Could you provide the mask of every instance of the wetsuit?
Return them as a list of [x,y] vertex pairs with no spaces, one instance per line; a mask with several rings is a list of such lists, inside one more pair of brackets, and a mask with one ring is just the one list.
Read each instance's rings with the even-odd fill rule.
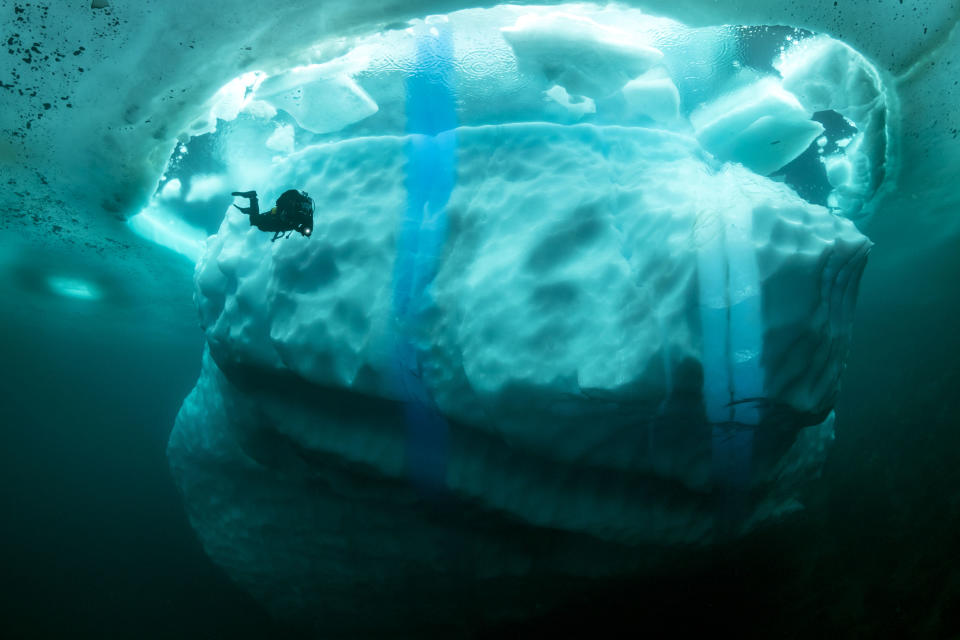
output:
[[238,196],[250,199],[250,207],[244,207],[234,206],[244,213],[249,215],[250,219],[250,225],[255,226],[263,231],[272,231],[274,232],[291,230],[293,227],[287,223],[284,216],[278,214],[276,207],[272,208],[270,212],[264,214],[260,212],[258,198],[255,191],[250,191],[246,192],[233,192],[233,196]]
[[256,191],[238,192],[233,192],[232,195],[250,199],[250,207],[234,206],[250,217],[250,224],[263,231],[272,232],[279,234],[290,231],[296,231],[308,237],[312,231],[313,201],[303,194],[295,190],[288,190],[277,200],[277,206],[273,207],[268,213],[260,213],[258,199]]

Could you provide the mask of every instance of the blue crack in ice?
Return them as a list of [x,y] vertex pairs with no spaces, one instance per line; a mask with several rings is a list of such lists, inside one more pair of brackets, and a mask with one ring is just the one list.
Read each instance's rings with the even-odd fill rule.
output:
[[448,426],[423,382],[417,348],[411,338],[411,328],[415,326],[428,287],[438,269],[447,227],[446,206],[455,184],[456,124],[455,100],[451,83],[453,75],[453,48],[451,28],[447,22],[420,25],[416,28],[417,70],[406,79],[407,151],[407,204],[399,232],[397,256],[394,268],[393,309],[399,328],[395,354],[396,382],[405,401],[405,416],[407,428],[407,471],[412,483],[426,493],[439,493],[445,491],[447,459],[449,445]]

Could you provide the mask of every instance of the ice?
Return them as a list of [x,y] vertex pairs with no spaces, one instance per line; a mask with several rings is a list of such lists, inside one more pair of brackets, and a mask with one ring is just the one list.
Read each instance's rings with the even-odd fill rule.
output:
[[279,152],[288,154],[293,152],[295,147],[295,131],[293,126],[289,125],[279,125],[271,136],[266,140],[265,145],[268,148]]
[[[213,558],[275,611],[308,611],[350,593],[374,571],[388,593],[413,580],[418,564],[437,564],[436,550],[420,542],[466,526],[453,515],[443,522],[407,516],[389,546],[374,534],[361,548],[378,556],[344,566],[337,545],[375,520],[395,521],[403,504],[428,500],[433,493],[540,531],[557,531],[627,548],[708,544],[722,535],[737,535],[797,509],[798,487],[817,473],[826,455],[859,280],[870,244],[852,223],[800,198],[788,185],[764,177],[796,158],[825,131],[773,72],[727,71],[700,88],[677,72],[691,66],[670,38],[684,28],[631,14],[636,36],[630,39],[612,11],[579,16],[547,9],[502,8],[434,18],[366,39],[316,65],[253,76],[234,119],[217,129],[230,180],[256,186],[264,203],[294,184],[317,199],[314,235],[273,242],[233,209],[202,249],[194,283],[207,349],[200,380],[178,416],[168,453],[195,527]],[[466,542],[497,558],[444,571],[452,590],[476,575],[507,576],[519,560],[500,535],[478,531]],[[568,556],[538,556],[538,567],[615,576],[640,557],[590,560],[578,545]],[[380,479],[388,486],[344,524],[345,505],[364,503],[364,481],[344,467]],[[845,180],[846,149],[837,145],[827,180]],[[311,477],[328,489],[305,492],[296,477]],[[704,50],[718,51],[729,33],[719,29]],[[386,616],[394,605],[389,597],[378,605]]]
[[248,115],[265,120],[269,120],[273,118],[277,115],[277,109],[267,101],[261,100],[251,100],[245,104],[242,112]]
[[[823,131],[813,112],[828,103],[841,107],[837,98],[827,101],[818,82],[835,82],[836,67],[846,65],[869,79],[871,67],[861,58],[828,38],[801,37],[795,32],[783,57],[774,60],[803,100],[786,89],[774,69],[758,70],[736,57],[748,33],[730,27],[690,28],[676,22],[625,9],[577,7],[576,11],[551,8],[502,6],[487,10],[473,9],[413,22],[413,26],[360,37],[348,44],[339,42],[299,57],[295,66],[245,72],[225,85],[210,98],[207,114],[190,124],[193,131],[217,131],[218,142],[205,148],[218,149],[228,182],[252,186],[274,161],[294,152],[299,142],[403,134],[409,131],[406,88],[415,78],[423,49],[418,39],[423,34],[434,38],[440,24],[449,32],[450,44],[436,59],[446,71],[432,80],[455,96],[454,120],[468,126],[521,122],[592,123],[602,125],[649,126],[687,133],[693,127],[702,146],[722,161],[739,163],[761,175],[774,174],[799,157]],[[875,154],[874,138],[858,130],[856,140],[838,152],[852,162],[846,183],[829,185],[823,172],[812,177],[789,172],[783,180],[844,215],[860,215],[886,175],[887,158]],[[202,217],[210,231],[221,212],[212,208],[200,216],[193,207],[178,214],[190,225]],[[876,100],[871,108],[874,121],[885,119],[887,101]],[[823,80],[806,72],[807,65],[828,67]],[[863,155],[863,161],[852,159],[854,151]],[[306,65],[301,58],[323,60]],[[822,184],[808,189],[811,180]]]
[[810,119],[811,113],[804,108],[794,95],[784,90],[777,78],[767,77],[735,89],[712,102],[702,106],[690,116],[699,141],[709,151],[722,160],[738,162],[762,175],[766,175],[782,167],[800,155],[824,130],[821,124]]
[[785,52],[775,65],[782,75],[784,88],[796,96],[806,110],[817,111],[833,110],[842,115],[854,124],[858,131],[852,144],[846,145],[842,157],[824,161],[828,166],[828,174],[842,163],[845,167],[842,181],[836,169],[832,171],[831,185],[835,187],[831,196],[837,209],[849,217],[861,216],[865,205],[880,187],[886,173],[890,131],[887,117],[888,101],[878,74],[862,56],[844,43],[828,38],[820,37],[797,44]]
[[[833,430],[817,427],[834,407],[848,344],[857,285],[870,244],[850,222],[805,202],[786,187],[734,164],[718,165],[691,136],[646,128],[518,123],[455,129],[452,191],[443,212],[445,233],[433,275],[400,323],[394,307],[394,269],[409,193],[407,150],[428,140],[422,135],[366,137],[310,146],[273,165],[264,195],[296,184],[316,197],[318,215],[313,236],[274,242],[231,210],[197,266],[196,297],[209,351],[199,383],[178,417],[169,453],[195,525],[216,560],[278,607],[304,579],[285,572],[283,555],[308,543],[292,531],[309,531],[311,549],[305,575],[361,579],[336,569],[337,509],[363,495],[362,485],[339,477],[336,493],[304,493],[281,478],[289,470],[328,478],[329,466],[309,461],[335,459],[381,477],[403,495],[411,452],[395,372],[398,344],[412,344],[423,389],[450,425],[443,486],[450,496],[531,525],[623,544],[701,544],[711,539],[716,515],[706,506],[715,473],[740,473],[759,500],[750,504],[750,520],[756,524],[794,505],[793,483],[817,470]],[[756,428],[757,454],[745,457],[714,443],[710,425],[730,421]],[[250,481],[280,487],[282,502],[249,487],[240,507],[223,488]],[[252,460],[273,459],[282,476],[254,467],[248,480],[227,481],[232,467]],[[434,524],[420,520],[400,535],[435,535]],[[506,559],[463,571],[508,572]],[[776,407],[777,430],[769,431],[770,407]],[[592,571],[617,572],[620,559]],[[656,482],[669,482],[675,490],[660,494]],[[775,448],[768,442],[792,433]]]
[[834,110],[857,122],[865,122],[870,113],[881,105],[877,104],[881,94],[881,86],[878,76],[865,61],[862,56],[847,45],[831,38],[820,37],[798,43],[787,51],[776,62],[776,67],[783,78],[783,87],[797,97],[806,108],[813,111]]
[[[178,137],[195,133],[194,122],[208,122],[209,99],[215,91],[240,73],[258,69],[274,72],[306,58],[327,59],[339,47],[348,46],[360,34],[372,33],[393,21],[403,21],[432,12],[466,9],[471,3],[455,2],[446,5],[398,3],[387,6],[374,2],[362,5],[339,0],[308,8],[291,0],[277,1],[268,15],[250,13],[239,0],[217,0],[186,12],[171,4],[144,14],[138,6],[113,3],[109,11],[92,11],[84,3],[57,5],[43,24],[73,46],[86,45],[86,53],[62,62],[62,73],[13,61],[21,78],[17,86],[37,89],[22,95],[10,92],[18,107],[0,113],[3,129],[26,136],[22,141],[5,137],[4,152],[13,161],[48,167],[57,176],[61,199],[106,219],[132,215],[147,201]],[[949,4],[935,3],[915,13],[894,2],[869,7],[850,2],[827,8],[810,2],[786,6],[754,0],[732,7],[706,0],[683,2],[656,0],[644,6],[651,12],[693,25],[750,24],[789,24],[819,32],[839,34],[876,64],[883,75],[904,75],[903,85],[885,94],[889,109],[893,99],[915,116],[903,136],[891,129],[888,140],[905,142],[912,152],[954,156],[949,135],[922,123],[949,123],[956,89],[946,67],[930,63],[950,58],[950,48],[936,48],[956,20]],[[623,9],[569,4],[549,11],[584,12],[597,22],[640,32],[643,27]],[[19,114],[42,110],[42,103],[68,94],[75,98],[72,109],[52,110],[27,129]],[[939,176],[917,171],[915,178],[949,198],[947,162]],[[47,42],[38,21],[19,28],[24,41]],[[107,21],[115,18],[125,25],[123,37],[100,38]],[[224,14],[232,17],[228,25],[209,28]],[[682,46],[687,35],[680,31],[674,44]],[[9,21],[14,22],[13,4],[6,6]],[[119,92],[104,92],[104,86],[123,87]],[[89,175],[89,166],[98,166],[97,176]],[[171,28],[183,37],[169,37]],[[896,168],[888,162],[886,175]],[[534,10],[518,7],[519,14]],[[887,159],[897,160],[895,149]]]
[[520,17],[514,26],[502,28],[503,36],[512,47],[520,65],[534,68],[540,71],[549,83],[561,85],[570,93],[598,99],[611,95],[632,78],[643,73],[663,58],[662,52],[637,41],[631,33],[597,23],[585,17],[558,12],[544,15],[531,14]]
[[160,198],[165,199],[173,199],[181,197],[182,182],[178,179],[174,178],[166,182],[160,192]]
[[166,203],[155,202],[141,211],[129,221],[130,228],[139,235],[159,245],[167,248],[183,256],[192,262],[196,262],[202,254],[207,235],[204,231],[193,226],[182,220]]
[[643,116],[662,123],[672,123],[680,118],[680,97],[676,86],[665,69],[661,68],[656,68],[644,74],[631,80],[623,87],[622,92],[632,117]]
[[[505,6],[487,10],[474,9],[414,22],[413,26],[360,37],[349,46],[339,43],[321,56],[324,62],[242,74],[214,94],[207,119],[193,123],[199,132],[212,130],[209,120],[216,115],[216,142],[203,148],[217,150],[228,183],[251,186],[278,161],[309,141],[400,135],[411,130],[406,89],[419,77],[422,54],[428,50],[418,38],[438,38],[441,26],[450,44],[432,55],[444,73],[431,76],[430,84],[454,96],[453,121],[466,126],[520,122],[586,123],[664,128],[679,132],[697,131],[701,145],[722,161],[740,163],[762,176],[775,173],[803,153],[823,129],[797,97],[782,87],[780,77],[771,69],[761,71],[744,64],[731,53],[745,46],[744,33],[728,27],[691,29],[675,22],[624,9],[578,7],[578,14],[544,7],[530,8]],[[824,184],[801,192],[820,194],[815,202],[839,208],[871,198],[860,186],[884,169],[855,162],[848,182],[831,188],[823,174],[780,178],[792,185],[813,179]],[[222,212],[214,207],[200,215],[195,207],[182,209],[181,218],[193,225],[200,217],[211,231]],[[806,54],[800,55],[790,46],[790,63],[777,59],[798,85]],[[831,47],[813,39],[810,52]],[[840,154],[863,148],[855,143]]]
[[207,201],[229,190],[224,175],[197,175],[192,177],[190,183],[189,190],[185,198],[185,202],[200,202]]
[[192,133],[196,135],[214,131],[218,120],[232,120],[236,118],[250,101],[250,88],[262,82],[264,78],[264,74],[255,71],[245,73],[233,79],[221,87],[209,100],[209,110],[205,117],[194,122],[191,127]]
[[255,97],[266,101],[275,107],[284,110],[296,119],[301,127],[315,133],[333,132],[371,116],[378,111],[378,106],[364,90],[345,73],[331,72],[328,64],[294,68],[280,75],[270,77],[257,87]]
[[589,114],[596,113],[596,104],[593,99],[580,96],[576,97],[570,96],[564,87],[555,85],[545,92],[546,97],[552,100],[569,111],[574,118],[578,120]]
[[845,155],[837,154],[828,157],[824,159],[828,181],[835,187],[840,187],[849,183],[852,171],[851,163]]

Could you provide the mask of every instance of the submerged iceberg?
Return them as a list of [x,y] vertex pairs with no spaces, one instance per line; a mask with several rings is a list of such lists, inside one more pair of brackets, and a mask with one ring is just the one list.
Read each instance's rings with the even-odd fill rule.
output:
[[[840,93],[823,99],[797,67],[790,73],[800,98],[786,90],[778,76],[733,69],[710,93],[676,81],[685,60],[654,36],[668,22],[622,12],[647,42],[626,41],[609,13],[580,17],[510,8],[427,19],[392,39],[379,36],[335,60],[274,76],[251,75],[231,108],[238,124],[224,127],[224,147],[249,150],[259,144],[279,155],[234,161],[216,181],[257,176],[261,195],[303,188],[317,201],[314,234],[273,241],[230,208],[196,264],[195,295],[207,344],[200,380],[179,411],[168,454],[194,526],[213,560],[279,615],[348,634],[516,615],[558,598],[569,579],[622,576],[649,565],[657,550],[702,546],[740,535],[796,509],[799,487],[818,473],[833,433],[833,417],[859,283],[871,244],[849,219],[805,199],[786,181],[766,175],[792,161],[825,131],[812,112],[838,103]],[[466,64],[480,51],[497,51],[488,67]],[[360,602],[379,611],[376,619],[357,616]],[[205,175],[189,192],[200,194],[215,179]],[[830,165],[830,180],[840,185],[846,174]],[[169,203],[180,189],[162,188]]]
[[[25,287],[7,277],[7,287],[103,301],[108,319],[127,317],[111,305],[121,288],[100,285],[125,279],[124,301],[148,305],[156,322],[139,328],[154,336],[176,315],[168,294],[180,286],[178,256],[125,235],[122,221],[139,211],[157,187],[158,197],[132,224],[143,235],[188,256],[192,266],[208,249],[206,237],[219,230],[233,188],[259,188],[265,199],[288,185],[264,184],[286,157],[315,145],[369,137],[407,136],[404,81],[418,65],[414,16],[469,8],[470,2],[279,1],[252,11],[248,1],[217,0],[192,6],[187,12],[177,3],[5,3],[10,72],[0,86],[11,108],[1,110],[4,187],[0,192],[10,237],[26,237],[22,263],[38,276]],[[791,122],[821,122],[826,132],[784,168],[767,177],[739,174],[763,186],[759,198],[766,198],[775,180],[792,187],[808,203],[795,210],[822,212],[817,203],[858,222],[879,244],[872,258],[873,284],[862,328],[861,389],[902,390],[874,365],[897,351],[905,323],[884,321],[916,303],[923,321],[917,327],[936,327],[937,307],[949,300],[960,193],[953,179],[959,159],[956,69],[960,63],[956,3],[743,2],[632,0],[626,4],[686,22],[688,29],[622,7],[500,8],[495,13],[472,12],[468,24],[450,14],[455,52],[453,73],[458,124],[469,127],[538,121],[667,130],[694,139],[692,112],[775,74],[781,87],[800,101],[806,120],[794,109]],[[443,509],[444,499],[424,498],[422,490],[379,480],[394,476],[349,461],[354,454],[318,455],[288,434],[297,407],[315,405],[351,417],[345,433],[357,437],[368,410],[380,416],[378,398],[342,388],[300,383],[300,374],[257,375],[274,369],[250,366],[251,382],[219,355],[223,369],[212,359],[180,418],[170,453],[193,520],[209,551],[231,574],[284,615],[336,615],[357,626],[377,623],[368,612],[396,593],[397,576],[416,574],[413,594],[432,587],[438,601],[406,599],[382,607],[383,624],[429,617],[459,595],[469,598],[464,582],[482,583],[488,563],[479,558],[469,567],[456,562],[483,553],[498,575],[540,576],[541,594],[561,575],[607,575],[643,563],[640,545],[609,541],[629,530],[612,513],[613,534],[584,534],[517,521],[512,511]],[[764,385],[801,391],[809,386],[788,384],[794,371],[806,371],[802,357],[773,366],[752,356],[777,334],[762,324],[769,309],[809,298],[792,296],[793,283],[810,285],[818,279],[798,276],[776,288],[743,236],[703,226],[714,245],[696,245],[697,289],[687,323],[663,324],[663,335],[686,330],[715,348],[689,347],[705,380],[687,404],[708,418],[733,411],[735,419],[759,424],[701,447],[717,453],[710,474],[728,478],[732,489],[762,470],[758,461],[778,459],[757,441],[780,408],[787,442],[791,428],[820,416],[796,417],[817,393],[779,405],[769,402],[730,404],[730,381],[742,390]],[[548,50],[521,59],[504,35],[523,15],[557,11],[627,33],[663,54],[662,62],[607,94],[623,79],[614,70],[603,75],[602,91],[581,83],[616,48],[583,59],[584,66],[553,70]],[[543,466],[502,437],[525,481],[488,487],[505,495],[484,500],[503,504],[526,486],[555,486],[566,502],[600,503],[581,488],[590,472],[640,504],[645,495],[615,469],[577,464],[577,456],[614,460],[600,448],[567,455],[573,462]],[[224,294],[224,303],[253,305],[233,315],[239,335],[248,320],[261,327],[281,314],[261,285],[272,281],[272,261],[245,283],[251,289]],[[785,471],[777,482],[755,488],[790,495],[789,468],[815,470],[819,449],[810,442],[826,443],[830,417],[823,425],[801,428],[791,448],[808,454],[780,458]],[[700,296],[700,278],[717,272],[708,266],[731,264],[732,292],[757,290],[750,283],[763,281],[762,296],[749,296],[724,325],[724,305]],[[189,177],[172,166],[158,186],[172,148],[191,149],[187,159],[202,157],[198,142],[211,141],[231,162],[195,167]],[[627,450],[648,432],[649,451],[668,452],[678,419],[621,430]],[[77,260],[94,262],[111,277],[100,280],[75,272],[49,273],[40,257],[66,250]],[[782,46],[772,35],[779,27],[710,27],[706,25],[790,25],[808,31],[767,69],[756,53]],[[316,86],[304,94],[276,80],[259,92],[248,71],[282,79],[296,65],[318,72]],[[455,435],[468,432],[451,416],[431,432],[446,455],[420,457],[436,463],[454,459]],[[843,342],[807,334],[820,365],[842,363]],[[583,52],[590,41],[619,40],[591,25],[584,34],[557,34]],[[703,162],[712,172],[748,164],[737,149]],[[270,327],[260,361],[280,360],[273,353],[284,337]],[[240,228],[224,227],[218,261],[232,244],[239,251]],[[930,373],[922,348],[897,368]],[[424,357],[430,386],[414,390],[439,394],[436,360]],[[341,331],[339,357],[362,348],[350,341],[361,330]],[[847,291],[850,305],[857,274],[840,275],[832,292]],[[426,314],[411,317],[401,337],[433,325]],[[761,233],[763,222],[789,225],[780,215],[752,219],[749,234]],[[411,380],[395,365],[386,393]],[[857,457],[859,439],[837,460],[839,468]],[[514,612],[530,613],[539,602],[517,598]],[[285,253],[298,237],[258,251]],[[822,172],[823,180],[797,179],[798,169]],[[428,260],[430,283],[446,261]],[[425,309],[446,308],[427,290]],[[377,591],[381,576],[395,576],[390,590]],[[806,246],[781,254],[794,265]],[[411,361],[408,347],[385,362]],[[651,492],[664,497],[676,484],[665,482]],[[775,245],[786,247],[792,237],[778,230]],[[661,351],[667,373],[675,345]],[[4,253],[7,267],[16,267],[17,251]],[[461,235],[449,225],[442,246]],[[605,380],[591,359],[593,385]],[[683,372],[661,387],[680,388]],[[675,416],[676,402],[654,409]],[[844,39],[860,52],[812,31]],[[682,466],[663,463],[662,478]],[[223,95],[214,90],[242,74]],[[677,265],[688,265],[691,252],[678,254]],[[724,290],[722,277],[703,291]],[[650,267],[667,274],[674,261]],[[352,201],[358,192],[350,186],[343,200]],[[582,398],[573,397],[573,410],[582,411]]]

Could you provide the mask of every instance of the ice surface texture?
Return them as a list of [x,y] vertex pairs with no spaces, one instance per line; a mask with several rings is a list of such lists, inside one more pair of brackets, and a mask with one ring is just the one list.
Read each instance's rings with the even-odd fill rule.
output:
[[[419,520],[413,513],[402,516],[420,535],[389,519],[419,499],[408,483],[408,444],[392,369],[401,337],[417,348],[421,380],[450,424],[446,485],[449,499],[522,526],[588,536],[592,544],[671,545],[709,542],[714,525],[710,410],[756,428],[747,527],[793,505],[795,483],[816,472],[832,430],[831,413],[847,348],[853,305],[870,242],[850,222],[798,198],[790,189],[735,165],[719,165],[691,137],[651,129],[541,123],[457,128],[456,181],[446,211],[448,228],[437,275],[403,324],[391,308],[399,225],[407,202],[407,150],[421,135],[359,138],[305,149],[279,164],[266,193],[297,183],[318,203],[314,235],[275,243],[230,212],[196,269],[196,298],[209,349],[199,384],[183,406],[170,445],[170,459],[198,530],[213,558],[279,609],[311,604],[322,589],[347,589],[354,581],[371,580],[388,594],[439,562],[436,549],[408,537],[441,535],[463,525],[460,514]],[[509,543],[487,530],[468,539],[457,566],[437,570],[502,577],[518,570]],[[546,552],[532,554],[546,571],[609,575],[636,565],[637,558],[582,562]],[[760,386],[738,384],[736,370],[754,372]],[[718,403],[710,386],[727,379]],[[749,405],[754,421],[734,410]],[[353,549],[348,570],[343,545]]]
[[514,25],[502,29],[503,36],[511,46],[521,66],[531,67],[544,74],[546,80],[563,86],[571,93],[596,99],[610,96],[633,78],[640,75],[662,60],[663,52],[638,42],[635,34],[601,25],[585,17],[556,12],[543,15],[529,14],[521,16]]

